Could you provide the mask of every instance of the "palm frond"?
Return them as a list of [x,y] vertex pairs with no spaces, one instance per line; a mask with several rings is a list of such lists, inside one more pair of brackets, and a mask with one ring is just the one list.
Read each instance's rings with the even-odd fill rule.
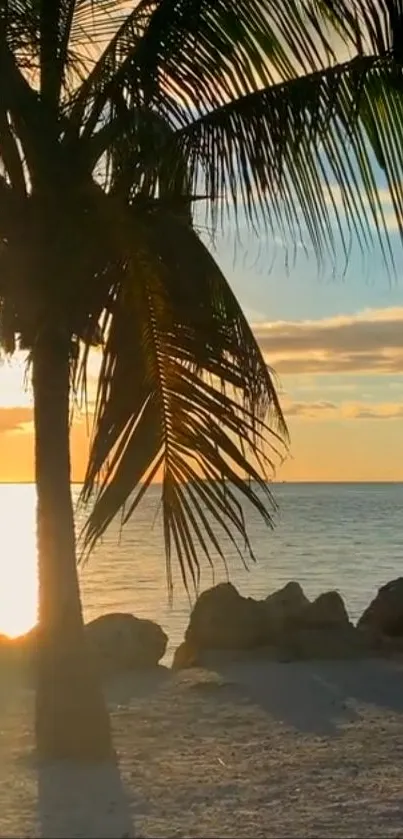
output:
[[382,57],[362,56],[331,68],[278,85],[238,99],[196,120],[186,128],[176,133],[171,155],[171,171],[175,170],[176,143],[188,164],[191,183],[200,185],[200,173],[203,172],[202,188],[212,198],[236,209],[241,202],[247,218],[253,225],[281,230],[295,239],[308,240],[320,262],[327,257],[335,258],[335,227],[339,233],[346,257],[349,253],[351,237],[355,236],[364,251],[376,240],[389,264],[391,259],[390,244],[381,201],[380,183],[374,163],[374,153],[385,170],[397,212],[397,223],[402,232],[403,216],[400,210],[403,169],[403,147],[401,141],[401,127],[403,123],[403,98],[400,93],[403,76],[391,53]]
[[[314,15],[310,0],[288,0],[282,4],[269,0],[218,0],[213,4],[205,0],[156,0],[152,2],[144,0],[133,9],[100,57],[88,79],[84,81],[73,109],[73,116],[87,113],[89,130],[93,131],[107,106],[123,94],[131,104],[153,106],[177,121],[195,113],[200,114],[233,98],[253,91],[262,86],[322,67],[335,59],[332,43],[332,34],[340,29],[340,22],[335,14],[330,16],[327,3],[317,2]],[[331,34],[326,30],[331,16],[332,22]]]
[[87,502],[97,488],[96,499],[84,532],[84,547],[90,550],[119,511],[126,506],[125,522],[132,514],[153,478],[162,471],[162,504],[169,584],[172,584],[171,555],[174,548],[186,585],[198,583],[197,546],[211,561],[214,551],[221,553],[217,527],[237,542],[241,536],[251,554],[241,503],[244,497],[270,525],[273,502],[266,480],[288,437],[272,378],[239,305],[213,259],[191,228],[176,217],[154,209],[147,219],[132,208],[125,264],[117,282],[108,320],[105,326],[105,343],[99,379],[92,448],[82,498]]
[[[73,108],[88,108],[83,136],[90,162],[102,158],[105,173],[111,171],[116,148],[124,149],[125,173],[133,173],[132,184],[139,183],[139,166],[143,183],[156,184],[162,164],[174,180],[187,164],[188,192],[209,196],[210,223],[215,224],[220,212],[242,205],[247,220],[254,228],[277,231],[312,246],[320,265],[337,258],[340,242],[346,260],[355,236],[364,252],[377,242],[389,267],[394,263],[374,165],[373,152],[382,166],[379,137],[386,136],[394,171],[388,170],[388,180],[397,209],[402,150],[395,145],[401,106],[393,93],[400,71],[390,44],[394,41],[387,28],[375,25],[375,1],[357,0],[350,4],[343,0],[279,4],[267,0],[252,5],[223,0],[212,6],[199,0],[180,4],[174,0],[153,3],[143,2],[130,13],[82,89]],[[333,63],[332,38],[336,31],[359,53],[356,58],[338,65]],[[378,8],[399,4],[399,0],[382,0]],[[375,107],[368,104],[376,88]],[[378,51],[367,55],[368,46]],[[400,211],[396,222],[401,226]]]
[[399,61],[402,57],[403,13],[403,5],[402,0],[337,0],[340,15],[350,14],[355,20],[355,45],[361,52],[370,51],[380,56],[393,50],[395,60]]
[[247,221],[257,228],[278,232],[311,245],[319,263],[340,258],[340,243],[347,259],[354,236],[364,252],[376,243],[380,245],[386,262],[391,268],[393,260],[374,157],[385,170],[396,212],[397,224],[401,228],[403,216],[400,209],[403,155],[400,133],[403,100],[399,92],[402,74],[391,52],[378,57],[362,55],[353,60],[243,96],[191,121],[185,128],[173,130],[167,117],[161,117],[151,109],[130,109],[122,103],[121,122],[123,133],[114,140],[114,126],[108,123],[92,143],[101,137],[101,147],[92,147],[96,156],[105,141],[112,158],[114,147],[121,147],[123,168],[132,186],[139,185],[138,171],[147,183],[156,184],[162,168],[169,174],[172,186],[186,175],[187,191],[192,194],[204,193],[209,199],[207,206],[214,225],[218,207],[222,212],[242,208]]
[[[116,33],[129,14],[130,4],[127,0],[62,0],[63,6],[63,15],[60,28],[60,65],[62,72],[62,80],[67,90],[67,102],[74,93],[80,78],[82,82],[86,79],[92,68],[108,44],[113,40]],[[73,81],[70,86],[70,75]]]

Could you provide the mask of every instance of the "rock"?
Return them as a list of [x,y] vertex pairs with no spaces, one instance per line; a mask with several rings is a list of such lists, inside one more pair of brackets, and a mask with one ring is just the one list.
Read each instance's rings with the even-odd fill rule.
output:
[[368,633],[359,632],[351,623],[343,600],[337,591],[325,592],[310,603],[298,582],[291,582],[262,601],[242,597],[232,583],[221,584],[204,592],[198,599],[192,612],[184,643],[176,650],[172,667],[176,669],[191,667],[214,668],[232,661],[240,661],[252,657],[283,661],[314,659],[351,659],[377,654],[384,648],[375,644]]
[[307,605],[298,618],[298,623],[288,634],[284,640],[284,649],[287,653],[290,660],[307,659],[345,659],[358,658],[372,654],[374,649],[369,638],[360,633],[351,623],[343,600],[338,591],[329,591],[320,595],[312,602]]
[[306,607],[300,616],[299,623],[302,628],[308,628],[323,629],[336,627],[341,628],[350,626],[349,617],[343,599],[337,591],[329,591],[320,595],[311,603]]
[[193,668],[199,666],[199,656],[198,651],[187,641],[183,641],[175,651],[172,664],[172,669],[176,670]]
[[403,636],[403,578],[398,578],[389,582],[378,590],[377,594],[358,621],[357,627],[361,630],[365,630],[371,633],[375,636],[380,635],[384,635],[390,637],[398,637]]
[[156,666],[165,653],[167,641],[167,636],[159,625],[149,620],[141,619],[126,613],[114,613],[104,615],[88,623],[85,628],[89,648],[94,655],[102,673],[106,674],[115,673],[131,669],[151,667]]
[[277,625],[285,630],[294,627],[299,621],[301,616],[309,605],[309,600],[305,595],[302,588],[298,582],[292,581],[270,595],[266,599],[266,603],[271,611],[273,609],[273,622],[277,619]]
[[0,662],[1,678],[5,683],[17,678],[20,684],[26,684],[32,687],[35,674],[36,652],[36,631],[33,630],[28,633],[23,635],[11,638],[3,635],[0,638]]
[[212,649],[250,649],[267,643],[277,633],[277,626],[275,617],[267,606],[266,602],[242,597],[231,583],[222,583],[202,593],[196,602],[191,614],[189,625],[185,634],[185,640],[195,650]]
[[11,637],[4,635],[0,635],[0,654],[4,657],[9,657],[15,660],[21,660],[25,658],[29,658],[33,656],[36,650],[37,636],[37,629],[36,626],[25,634],[15,637]]

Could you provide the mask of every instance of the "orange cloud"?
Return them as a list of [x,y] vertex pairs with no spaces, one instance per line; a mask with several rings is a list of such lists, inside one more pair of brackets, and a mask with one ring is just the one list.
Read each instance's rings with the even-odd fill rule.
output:
[[356,315],[335,317],[314,321],[283,321],[254,325],[254,333],[264,353],[275,370],[280,373],[322,373],[354,373],[361,372],[375,374],[403,373],[403,307],[391,307],[385,309],[365,311]]
[[27,407],[0,407],[0,434],[7,434],[11,432],[20,432],[26,430],[26,426],[31,424],[33,421],[33,412],[31,408]]

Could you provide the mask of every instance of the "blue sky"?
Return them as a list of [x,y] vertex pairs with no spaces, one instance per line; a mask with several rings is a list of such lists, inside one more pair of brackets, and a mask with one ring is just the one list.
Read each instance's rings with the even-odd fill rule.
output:
[[320,274],[313,254],[310,258],[299,248],[295,263],[286,267],[286,247],[274,244],[275,258],[270,254],[270,242],[261,248],[254,235],[244,236],[245,247],[235,246],[234,241],[217,241],[217,257],[248,317],[253,321],[276,319],[295,320],[306,319],[317,319],[342,313],[351,314],[366,308],[379,308],[403,305],[403,248],[400,244],[398,234],[393,234],[397,277],[393,277],[386,269],[379,248],[368,254],[368,265],[358,247],[354,248],[347,270],[344,275],[344,257],[341,252],[339,257],[340,271],[332,270],[331,266]]

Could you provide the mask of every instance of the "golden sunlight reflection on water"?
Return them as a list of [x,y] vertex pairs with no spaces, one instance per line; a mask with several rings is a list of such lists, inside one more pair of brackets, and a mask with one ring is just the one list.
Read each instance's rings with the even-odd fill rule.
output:
[[35,489],[33,485],[5,485],[0,485],[0,633],[15,637],[29,630],[36,623],[37,605],[36,527],[35,522]]

